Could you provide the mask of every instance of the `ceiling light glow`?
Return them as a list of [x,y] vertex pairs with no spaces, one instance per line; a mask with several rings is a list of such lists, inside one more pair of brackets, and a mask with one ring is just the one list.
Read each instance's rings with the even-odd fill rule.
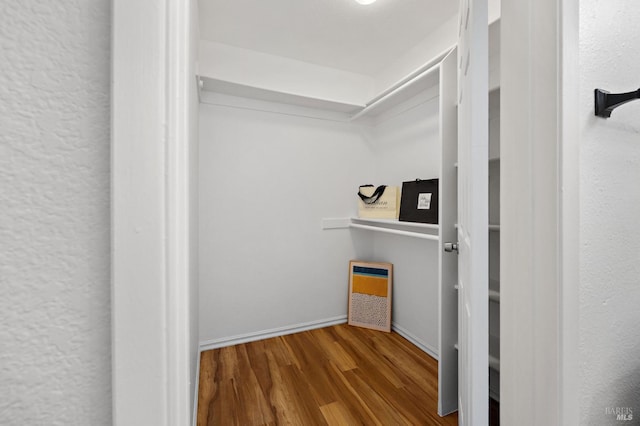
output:
[[358,3],[362,5],[368,5],[373,3],[377,0],[354,0]]

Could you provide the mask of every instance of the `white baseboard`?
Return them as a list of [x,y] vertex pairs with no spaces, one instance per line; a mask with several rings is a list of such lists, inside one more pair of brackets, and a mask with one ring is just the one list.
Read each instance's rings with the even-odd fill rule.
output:
[[275,337],[291,334],[314,329],[345,323],[347,322],[347,315],[342,315],[336,317],[320,320],[292,325],[244,334],[216,339],[206,340],[200,342],[200,351],[204,351],[224,347]]
[[392,330],[396,332],[408,340],[429,355],[436,360],[439,360],[438,350],[430,345],[429,345],[402,327],[392,322]]

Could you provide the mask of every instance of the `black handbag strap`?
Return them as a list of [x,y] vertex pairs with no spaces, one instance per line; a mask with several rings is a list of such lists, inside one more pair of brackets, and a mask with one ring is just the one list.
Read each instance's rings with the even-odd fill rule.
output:
[[[374,192],[371,196],[368,196],[364,195],[359,189],[358,195],[362,200],[365,204],[373,204],[378,201],[378,200],[383,194],[386,188],[386,185],[381,185],[376,188]],[[366,187],[373,187],[373,185],[363,185],[359,187],[361,188]]]

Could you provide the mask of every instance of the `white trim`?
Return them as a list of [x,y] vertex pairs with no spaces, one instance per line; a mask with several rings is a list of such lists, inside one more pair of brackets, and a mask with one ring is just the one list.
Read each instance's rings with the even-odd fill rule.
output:
[[205,88],[200,95],[200,103],[213,106],[262,112],[290,116],[344,123],[348,123],[350,116],[343,112],[327,110],[311,106],[305,106],[288,103],[280,102],[274,99],[269,100],[254,98],[244,97],[232,94],[209,91]]
[[347,315],[342,315],[336,317],[303,323],[270,329],[222,338],[206,340],[200,342],[200,350],[203,351],[241,344],[265,339],[282,336],[325,327],[347,323]]
[[269,102],[292,105],[307,108],[317,109],[346,114],[351,114],[365,107],[364,106],[355,104],[308,96],[241,84],[204,76],[198,76],[202,84],[202,90],[206,93],[220,93],[243,98],[261,100],[265,102]]
[[416,336],[408,331],[404,328],[395,323],[392,323],[392,330],[394,331],[409,341],[423,351],[436,360],[439,360],[438,351],[437,349],[426,343]]
[[[347,323],[347,315],[342,315],[336,317],[292,325],[227,337],[215,339],[204,340],[200,342],[200,352],[225,347],[277,337],[330,326]],[[426,343],[396,323],[392,323],[392,330],[405,338],[432,357],[438,361],[438,350]]]
[[563,206],[562,186],[565,171],[561,151],[564,147],[562,112],[577,105],[563,104],[563,74],[561,2],[529,0],[525,2],[503,1],[501,23],[501,189],[501,253],[500,270],[501,288],[500,419],[502,424],[537,425],[562,425],[562,385],[564,352],[562,322],[565,312],[562,280],[575,272],[562,269],[569,265],[563,251],[568,247],[563,245],[567,223],[563,221],[576,214],[565,209],[572,205]]
[[579,79],[575,78],[579,73],[579,0],[562,0],[559,4],[560,10],[560,57],[561,64],[560,87],[561,91],[559,136],[561,141],[559,145],[560,169],[559,205],[560,225],[559,233],[560,241],[560,275],[559,279],[562,284],[559,288],[560,310],[560,339],[559,343],[560,359],[560,402],[559,425],[578,425],[580,417],[579,404],[580,375],[579,364],[579,289],[580,215],[579,184],[580,178]]
[[[114,0],[112,11],[112,228],[112,397],[114,425],[151,424],[161,426],[188,425],[191,419],[191,360],[190,340],[191,330],[189,298],[192,281],[189,275],[189,147],[189,83],[193,81],[190,75],[190,13],[195,1],[163,0],[143,0],[135,3]],[[145,22],[143,34],[139,22]]]
[[190,97],[193,81],[190,75],[191,67],[190,49],[191,9],[192,1],[167,0],[166,85],[166,138],[165,164],[166,172],[166,265],[167,293],[166,300],[167,322],[167,370],[168,374],[167,395],[168,423],[172,425],[188,424],[191,417],[191,387],[190,296],[190,287],[194,278],[190,276],[190,174],[190,158],[189,153],[191,140],[189,111]]
[[[122,0],[114,0],[112,8],[112,156],[111,160],[112,184],[112,228],[112,397],[114,425],[149,424],[168,426],[167,348],[166,329],[167,325],[166,296],[165,206],[166,90],[165,60],[166,48],[166,11],[164,2],[145,0],[133,3]],[[144,36],[138,34],[141,22],[145,22]]]

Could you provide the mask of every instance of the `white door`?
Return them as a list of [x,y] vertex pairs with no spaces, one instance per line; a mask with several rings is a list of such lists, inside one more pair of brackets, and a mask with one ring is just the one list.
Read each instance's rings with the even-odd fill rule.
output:
[[[457,166],[457,103],[457,49],[453,49],[443,60],[440,69],[440,123],[442,154],[439,197],[441,241],[452,242],[457,240]],[[456,290],[458,279],[458,256],[440,251],[439,325],[438,400],[438,414],[444,416],[458,410],[458,355],[457,351],[458,319],[458,294]]]
[[460,26],[458,50],[458,284],[458,308],[459,386],[458,393],[459,425],[488,425],[488,31],[487,0],[460,0]]

